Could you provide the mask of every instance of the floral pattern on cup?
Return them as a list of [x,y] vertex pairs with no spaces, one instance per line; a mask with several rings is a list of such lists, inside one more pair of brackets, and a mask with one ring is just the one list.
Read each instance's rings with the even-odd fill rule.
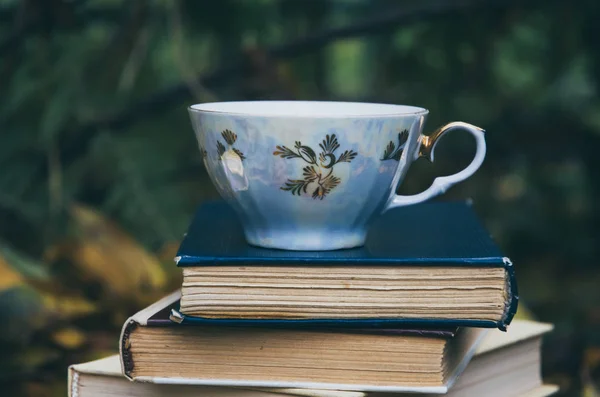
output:
[[226,129],[221,134],[227,145],[228,146],[222,145],[221,141],[217,141],[217,150],[220,158],[222,158],[225,153],[229,150],[233,151],[242,161],[246,158],[242,152],[238,149],[233,146],[237,139],[237,135],[230,130]]
[[393,160],[398,161],[400,160],[403,150],[408,140],[409,132],[405,129],[398,134],[398,146],[397,149],[393,141],[389,142],[384,151],[383,158],[382,156],[381,161]]
[[341,183],[341,179],[333,174],[335,165],[342,162],[346,162],[350,163],[358,154],[352,150],[346,150],[337,157],[335,153],[340,146],[335,134],[330,135],[328,134],[319,146],[321,150],[317,159],[317,154],[311,147],[303,145],[300,141],[296,141],[293,149],[280,145],[276,146],[276,150],[272,153],[285,159],[290,159],[299,158],[308,164],[302,169],[303,173],[303,179],[288,179],[280,189],[299,196],[307,192],[308,188],[312,185],[311,190],[315,187],[312,193],[312,198],[322,200],[337,186]]

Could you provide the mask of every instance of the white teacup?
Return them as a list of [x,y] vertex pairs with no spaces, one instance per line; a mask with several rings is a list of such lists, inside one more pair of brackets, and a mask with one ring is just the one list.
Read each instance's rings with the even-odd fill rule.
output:
[[[428,111],[418,107],[386,104],[304,101],[247,101],[196,104],[188,109],[208,174],[218,191],[230,204],[240,217],[248,243],[256,246],[292,250],[331,250],[364,245],[369,223],[375,218],[391,208],[419,203],[445,192],[451,186],[470,177],[481,165],[485,157],[486,147],[483,130],[467,123],[455,122],[445,125],[429,136],[421,134]],[[436,178],[431,187],[419,194],[407,196],[397,195],[395,191],[413,161],[421,156],[433,161],[435,145],[444,134],[455,129],[465,129],[476,138],[477,150],[471,164],[456,174]]]

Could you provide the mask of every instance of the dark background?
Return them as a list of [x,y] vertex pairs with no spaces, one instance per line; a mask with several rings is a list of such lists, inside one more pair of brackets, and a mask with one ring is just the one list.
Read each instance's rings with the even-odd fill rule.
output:
[[[309,99],[371,101],[421,106],[430,109],[427,132],[453,119],[475,124],[487,130],[488,155],[481,169],[469,180],[451,189],[443,198],[472,198],[477,212],[503,250],[515,263],[522,301],[520,315],[556,324],[555,330],[545,338],[543,362],[544,381],[561,385],[564,395],[596,396],[600,379],[600,273],[598,265],[600,226],[599,192],[600,184],[600,6],[598,1],[426,0],[420,1],[264,0],[247,1],[1,0],[0,15],[0,388],[11,395],[66,396],[67,365],[116,353],[119,330],[126,317],[179,285],[180,273],[171,260],[196,205],[218,195],[206,176],[186,110],[187,105],[204,101],[259,99]],[[455,134],[440,145],[434,166],[420,160],[411,169],[400,193],[415,193],[427,187],[435,176],[457,171],[469,162],[475,147],[467,135]]]

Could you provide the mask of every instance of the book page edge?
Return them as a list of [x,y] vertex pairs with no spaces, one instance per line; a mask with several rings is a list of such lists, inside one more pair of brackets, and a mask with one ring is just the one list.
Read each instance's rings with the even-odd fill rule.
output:
[[196,385],[217,386],[243,388],[253,388],[304,389],[348,391],[373,392],[393,392],[444,394],[448,391],[448,386],[426,386],[422,387],[412,386],[380,386],[353,384],[345,384],[310,382],[270,381],[243,381],[224,379],[203,379],[155,377],[141,376],[134,379],[138,382],[147,382],[159,384]]

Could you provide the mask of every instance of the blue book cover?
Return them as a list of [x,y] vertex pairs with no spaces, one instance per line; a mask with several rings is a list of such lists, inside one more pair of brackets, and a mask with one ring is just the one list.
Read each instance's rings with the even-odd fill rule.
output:
[[265,326],[384,327],[431,326],[435,327],[454,326],[496,327],[504,331],[517,310],[518,299],[517,284],[512,263],[501,251],[481,222],[470,202],[434,201],[393,209],[378,218],[370,228],[365,246],[359,248],[330,251],[291,251],[268,249],[251,246],[246,243],[240,222],[231,207],[223,201],[211,201],[203,204],[199,207],[181,244],[175,259],[179,267],[200,266],[266,266],[270,265],[283,266],[396,266],[501,267],[506,270],[509,287],[505,314],[500,321],[461,319],[396,318],[350,319],[249,319],[209,318],[186,315],[174,309],[171,317],[175,322],[223,325]]

